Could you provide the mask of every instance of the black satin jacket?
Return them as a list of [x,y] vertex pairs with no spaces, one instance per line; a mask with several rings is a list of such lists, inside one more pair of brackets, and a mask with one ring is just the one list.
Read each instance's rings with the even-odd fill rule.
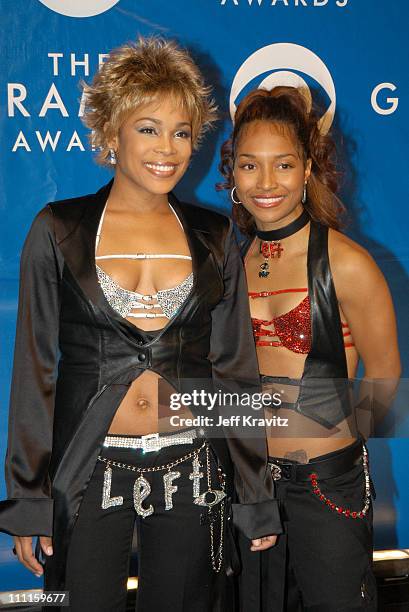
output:
[[[170,193],[170,201],[184,228],[192,257],[194,284],[190,295],[178,313],[150,343],[144,344],[136,327],[113,310],[107,301],[98,282],[95,266],[95,242],[98,225],[112,182],[95,194],[49,204],[36,217],[26,240],[22,254],[20,291],[9,421],[9,436],[6,463],[7,500],[0,503],[0,530],[16,535],[45,535],[54,537],[54,555],[47,564],[48,588],[60,588],[64,585],[65,561],[70,535],[104,438],[117,408],[132,382],[147,368],[175,384],[185,378],[253,380],[258,376],[256,355],[251,329],[244,273],[230,220],[220,214],[180,202]],[[210,441],[230,483],[234,477],[239,503],[233,505],[233,521],[250,539],[281,531],[271,476],[267,467],[267,455],[265,439],[219,438]]]

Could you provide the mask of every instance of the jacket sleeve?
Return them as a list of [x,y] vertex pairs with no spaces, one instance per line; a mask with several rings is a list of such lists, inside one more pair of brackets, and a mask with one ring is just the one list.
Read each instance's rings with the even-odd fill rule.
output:
[[52,535],[53,510],[48,473],[52,444],[53,419],[58,348],[60,267],[53,229],[52,210],[46,206],[35,218],[25,242],[21,258],[19,297],[9,416],[9,429],[5,471],[8,499],[0,503],[0,530],[13,535],[27,536],[32,535]]
[[[208,358],[212,361],[213,381],[219,387],[242,382],[248,384],[254,389],[259,380],[256,351],[252,332],[245,275],[234,234],[231,221],[226,240],[223,272],[224,292],[223,298],[212,311],[211,351]],[[234,524],[250,539],[258,538],[263,536],[282,533],[282,528],[279,513],[278,500],[274,498],[274,485],[267,461],[268,456],[265,429],[258,428],[257,435],[249,437],[244,427],[228,427],[225,433],[235,471],[235,485],[240,503],[232,505]],[[247,416],[256,416],[251,407],[247,409]]]

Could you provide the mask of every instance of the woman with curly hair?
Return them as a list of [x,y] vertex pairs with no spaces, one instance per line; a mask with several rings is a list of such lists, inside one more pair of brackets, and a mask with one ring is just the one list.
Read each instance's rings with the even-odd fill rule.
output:
[[232,504],[233,519],[260,551],[270,545],[280,524],[264,439],[239,439],[235,436],[211,438],[205,430],[192,426],[192,418],[207,411],[205,406],[181,408],[175,425],[169,403],[171,391],[192,390],[196,381],[205,381],[257,380],[258,373],[243,272],[230,221],[222,215],[178,201],[171,192],[188,167],[192,151],[215,118],[215,107],[199,70],[187,52],[172,42],[152,37],[114,50],[87,89],[85,123],[91,128],[100,163],[114,168],[114,179],[95,194],[49,204],[36,216],[23,250],[6,469],[9,499],[0,504],[0,529],[15,536],[15,552],[22,563],[40,577],[44,569],[32,551],[32,536],[37,536],[44,559],[46,591],[69,591],[69,609],[76,612],[119,612],[126,608],[126,588],[134,525],[138,535],[138,612],[204,612],[230,609],[223,578],[228,568],[229,513],[234,477],[240,503]]
[[334,612],[376,609],[376,585],[372,570],[372,510],[368,455],[350,399],[348,380],[356,376],[358,361],[362,358],[365,380],[387,379],[376,399],[386,408],[399,376],[400,366],[394,310],[386,281],[368,252],[339,231],[343,207],[336,194],[338,178],[334,161],[334,142],[331,135],[322,133],[316,111],[308,109],[308,98],[302,90],[278,85],[270,91],[258,89],[249,93],[238,105],[232,138],[223,145],[221,169],[226,181],[222,186],[231,190],[234,220],[247,238],[243,246],[253,329],[264,390],[272,392],[275,400],[267,412],[269,461],[280,506],[284,533],[278,537],[276,546],[253,557],[242,548],[243,571],[241,582],[242,610]]

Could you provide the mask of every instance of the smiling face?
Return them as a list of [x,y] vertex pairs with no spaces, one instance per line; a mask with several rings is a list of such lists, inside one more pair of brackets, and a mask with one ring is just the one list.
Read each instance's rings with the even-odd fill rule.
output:
[[244,126],[237,143],[234,167],[234,178],[237,191],[237,196],[249,213],[254,217],[257,227],[263,230],[268,230],[283,226],[289,223],[300,215],[303,209],[301,201],[305,182],[309,179],[311,168],[311,160],[304,161],[302,152],[290,128],[267,121],[256,120]]
[[160,102],[155,102],[138,108],[125,120],[112,144],[117,157],[116,174],[115,178],[128,183],[142,194],[147,195],[162,195],[170,192],[182,177],[188,166],[192,152],[191,121],[181,104],[169,97],[164,99]]

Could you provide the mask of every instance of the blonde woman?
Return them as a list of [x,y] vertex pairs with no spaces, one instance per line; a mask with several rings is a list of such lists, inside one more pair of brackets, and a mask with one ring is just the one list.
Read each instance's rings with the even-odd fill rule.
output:
[[[202,612],[230,608],[222,585],[215,586],[224,574],[227,514],[226,500],[232,496],[233,459],[241,504],[234,505],[234,518],[259,550],[272,544],[267,536],[276,532],[277,510],[268,473],[265,440],[209,439],[191,426],[171,427],[169,405],[158,404],[158,390],[166,381],[179,390],[186,379],[256,379],[257,372],[243,272],[228,218],[178,201],[171,192],[186,171],[194,148],[215,118],[215,108],[201,74],[186,51],[171,42],[154,38],[123,46],[112,52],[88,89],[86,123],[93,131],[100,162],[115,169],[114,180],[94,194],[47,205],[36,217],[24,246],[11,404],[7,475],[9,499],[0,505],[0,528],[15,536],[15,548],[20,561],[39,576],[44,570],[32,551],[32,536],[38,535],[45,558],[45,589],[69,591],[71,611],[118,612],[126,608],[126,584],[134,523],[138,531],[139,584],[137,605],[139,612]],[[184,417],[194,416],[186,407]]]

